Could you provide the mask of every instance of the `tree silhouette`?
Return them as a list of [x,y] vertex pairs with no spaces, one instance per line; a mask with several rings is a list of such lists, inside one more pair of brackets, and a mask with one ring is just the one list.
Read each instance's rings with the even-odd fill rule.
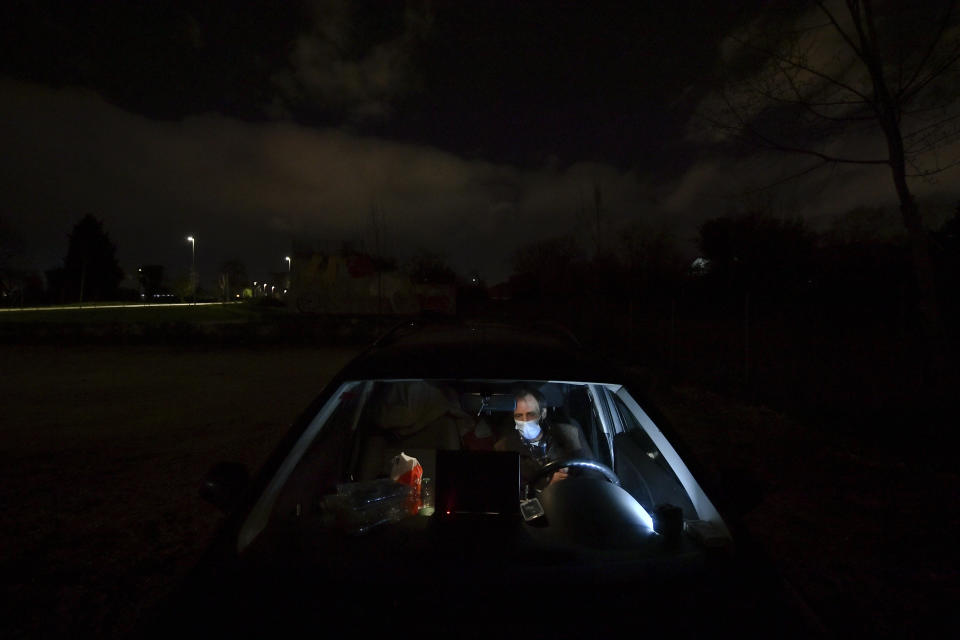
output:
[[15,302],[22,302],[24,290],[22,275],[13,265],[13,258],[19,252],[21,243],[18,236],[4,218],[0,216],[0,304],[6,305]]
[[683,260],[678,249],[673,235],[666,227],[652,225],[638,218],[618,230],[619,259],[626,271],[629,282],[630,295],[643,295],[651,288],[673,288],[682,273]]
[[0,217],[0,273],[4,272],[11,267],[11,263],[14,256],[22,250],[22,243],[20,238],[11,225],[2,217]]
[[717,284],[739,290],[751,291],[773,297],[785,295],[807,279],[816,240],[799,219],[780,219],[766,212],[751,212],[740,216],[730,215],[705,221],[700,227],[698,243],[701,252],[710,262],[710,276]]
[[181,303],[185,301],[189,297],[194,294],[195,289],[191,275],[178,275],[171,281],[171,289],[178,298]]
[[[577,237],[569,234],[530,241],[516,249],[512,257],[513,274],[510,279],[513,296],[539,300],[546,304],[568,299],[573,291],[596,293],[599,268],[591,271],[585,250]],[[592,265],[597,266],[603,258],[596,255]],[[541,313],[543,308],[538,305],[536,310]]]
[[938,250],[939,270],[942,280],[941,290],[949,293],[945,302],[949,315],[948,319],[955,324],[960,310],[960,204],[954,209],[954,215],[942,224],[935,234]]
[[917,286],[919,315],[929,358],[940,352],[943,330],[938,304],[930,241],[908,179],[936,174],[954,164],[943,164],[937,150],[960,139],[960,106],[956,94],[960,42],[954,1],[873,3],[869,0],[843,0],[844,11],[835,11],[820,2],[789,4],[784,12],[770,11],[749,28],[730,38],[731,50],[725,81],[717,99],[702,115],[732,140],[810,158],[811,162],[798,176],[822,167],[844,164],[874,165],[888,169],[899,200],[901,220],[909,236]]
[[449,265],[446,259],[442,254],[421,248],[414,253],[407,261],[406,270],[413,282],[419,284],[445,284],[452,285],[457,283],[457,274]]
[[67,254],[64,260],[61,284],[62,288],[61,297],[64,301],[108,300],[116,297],[123,274],[115,256],[116,248],[104,230],[102,222],[90,214],[86,214],[75,226],[70,234]]

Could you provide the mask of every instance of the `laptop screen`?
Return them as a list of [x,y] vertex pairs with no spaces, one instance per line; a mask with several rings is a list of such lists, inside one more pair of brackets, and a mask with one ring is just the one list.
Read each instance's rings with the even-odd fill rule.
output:
[[519,454],[515,452],[457,450],[438,450],[436,460],[436,488],[435,503],[437,513],[442,517],[471,514],[476,515],[510,517],[519,514],[520,480]]

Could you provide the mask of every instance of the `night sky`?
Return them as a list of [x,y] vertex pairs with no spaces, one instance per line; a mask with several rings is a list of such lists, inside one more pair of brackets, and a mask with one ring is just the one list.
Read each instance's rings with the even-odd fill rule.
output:
[[[337,251],[343,242],[371,246],[371,209],[381,212],[386,245],[399,260],[421,248],[440,253],[463,275],[476,271],[490,284],[508,277],[515,248],[535,240],[569,233],[584,237],[593,217],[595,185],[602,191],[602,228],[612,237],[628,222],[671,232],[682,250],[693,256],[697,225],[736,206],[762,201],[783,215],[802,215],[817,226],[858,206],[889,208],[891,227],[897,227],[896,198],[887,167],[836,165],[758,192],[806,165],[799,158],[755,150],[733,153],[721,136],[705,133],[697,114],[716,97],[717,71],[733,35],[761,20],[770,7],[798,21],[810,18],[791,3],[683,1],[618,3],[494,2],[309,2],[237,3],[205,2],[18,2],[5,5],[0,62],[0,213],[19,268],[43,270],[59,265],[66,251],[66,235],[85,212],[98,216],[117,245],[121,267],[133,272],[139,264],[163,264],[172,278],[190,267],[189,233],[197,237],[197,265],[204,285],[212,286],[218,266],[230,258],[244,262],[251,279],[282,269],[294,243]],[[946,217],[960,199],[960,172],[956,168],[912,185],[931,222]],[[861,151],[877,148],[875,137],[823,142]],[[948,161],[960,153],[956,144],[938,150]],[[826,56],[842,53],[827,41],[820,50]]]

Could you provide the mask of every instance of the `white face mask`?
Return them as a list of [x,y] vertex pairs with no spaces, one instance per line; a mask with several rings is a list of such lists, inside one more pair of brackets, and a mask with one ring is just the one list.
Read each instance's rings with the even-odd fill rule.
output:
[[537,421],[515,421],[516,428],[522,437],[528,441],[533,440],[539,436],[541,432],[541,428]]

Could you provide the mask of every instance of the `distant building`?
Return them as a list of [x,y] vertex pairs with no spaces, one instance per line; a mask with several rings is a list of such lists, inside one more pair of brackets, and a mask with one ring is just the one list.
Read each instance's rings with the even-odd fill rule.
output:
[[489,295],[490,299],[498,302],[511,300],[512,296],[512,290],[509,282],[502,282],[489,287]]
[[414,284],[409,276],[397,270],[378,270],[373,259],[368,255],[360,253],[343,256],[331,256],[317,252],[295,256],[292,261],[290,277],[290,290],[287,297],[289,306],[298,312],[345,315],[417,315],[423,311],[456,314],[456,287],[452,285],[428,284]]

